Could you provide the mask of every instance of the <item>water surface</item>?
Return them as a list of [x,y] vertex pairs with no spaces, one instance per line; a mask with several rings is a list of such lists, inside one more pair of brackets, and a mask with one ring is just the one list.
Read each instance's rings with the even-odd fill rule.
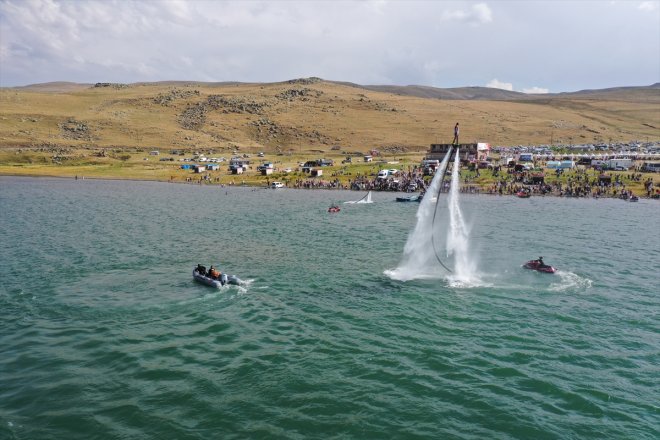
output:
[[[12,178],[0,176],[0,439],[154,438],[163,439],[248,438],[323,438],[592,439],[614,438],[655,439],[659,437],[660,323],[659,319],[660,206],[657,201],[592,200],[463,196],[460,205],[470,226],[470,252],[477,261],[480,283],[457,288],[439,266],[436,278],[401,282],[385,275],[399,264],[407,237],[414,227],[417,203],[394,203],[395,193],[372,193],[374,203],[345,205],[337,215],[325,212],[330,204],[359,199],[363,194],[339,191],[260,190],[142,182]],[[195,264],[215,265],[248,281],[245,286],[215,290],[192,282],[191,271]],[[521,270],[522,262],[540,255],[560,270],[556,276]]]

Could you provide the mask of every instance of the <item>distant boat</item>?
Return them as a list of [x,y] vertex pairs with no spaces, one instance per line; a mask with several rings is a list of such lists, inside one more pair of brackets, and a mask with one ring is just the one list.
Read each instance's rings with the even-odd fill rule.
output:
[[226,284],[239,285],[243,283],[237,276],[233,275],[221,274],[219,278],[215,278],[211,277],[206,273],[202,273],[197,266],[192,273],[194,280],[211,287],[219,288]]
[[551,273],[551,274],[556,272],[556,268],[552,266],[544,264],[541,260],[530,260],[523,265],[524,268],[544,273]]
[[420,195],[411,195],[413,196],[401,197],[396,197],[396,201],[399,202],[421,202],[422,198],[422,196]]
[[529,192],[527,191],[521,190],[516,193],[516,196],[520,198],[528,198],[531,196]]
[[346,204],[358,204],[373,203],[373,202],[371,198],[371,191],[367,191],[369,192],[362,198],[356,201],[349,201],[343,202]]
[[328,208],[328,212],[331,213],[341,212],[339,211],[341,210],[340,207],[338,205],[332,205]]

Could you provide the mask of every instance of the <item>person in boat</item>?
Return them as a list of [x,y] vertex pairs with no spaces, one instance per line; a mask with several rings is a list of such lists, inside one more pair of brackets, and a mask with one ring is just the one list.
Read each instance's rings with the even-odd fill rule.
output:
[[216,270],[213,266],[211,266],[208,273],[210,278],[214,279],[218,279],[219,275],[220,277],[220,272]]
[[540,268],[541,267],[545,267],[546,265],[544,263],[543,258],[544,257],[540,256],[537,261],[537,262]]
[[198,264],[197,268],[197,272],[201,275],[206,275],[206,268],[200,264]]

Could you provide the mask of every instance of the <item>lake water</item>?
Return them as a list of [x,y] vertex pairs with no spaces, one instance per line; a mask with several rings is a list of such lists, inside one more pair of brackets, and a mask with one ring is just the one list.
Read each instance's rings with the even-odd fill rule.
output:
[[[416,203],[395,203],[395,193],[373,193],[373,204],[342,205],[341,213],[327,214],[328,205],[362,197],[358,192],[225,188],[163,183],[0,177],[0,439],[206,439],[210,438],[355,439],[415,438],[498,439],[656,439],[660,437],[660,202],[651,199],[638,201],[463,196],[459,202],[470,228],[469,247],[479,274],[471,284],[454,284],[438,264],[436,277],[399,281],[387,275],[400,263],[407,238],[415,224]],[[190,271],[198,263],[217,266],[246,280],[245,286],[214,289],[193,282]],[[560,270],[556,275],[542,274],[521,269],[522,262],[540,255]]]

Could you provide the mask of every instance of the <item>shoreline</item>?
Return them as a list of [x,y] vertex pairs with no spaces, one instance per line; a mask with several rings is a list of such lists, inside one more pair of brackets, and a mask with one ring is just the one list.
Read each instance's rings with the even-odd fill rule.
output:
[[[232,184],[192,181],[191,182],[172,180],[128,178],[114,177],[82,176],[78,177],[46,175],[42,174],[20,174],[0,173],[0,177],[36,179],[81,180],[138,182],[146,182],[195,186],[214,187],[226,189],[236,187],[236,188],[271,189],[270,186],[242,184]],[[355,189],[339,187],[338,188],[328,187],[294,187],[287,186],[279,189],[314,191],[340,191],[360,192],[371,191],[379,193],[406,194],[414,195],[419,193],[419,191],[411,192],[382,190],[374,189]],[[611,199],[628,201],[628,198],[624,198],[619,195],[605,195],[595,196],[591,195],[585,196],[561,195],[549,193],[541,194],[531,192],[530,197],[570,199],[589,199],[593,200],[604,199]],[[483,191],[460,191],[461,195],[479,196],[518,197],[516,193],[508,193],[490,192],[485,190]],[[652,200],[660,199],[660,197],[656,196],[636,195],[639,199]],[[448,190],[443,190],[440,194],[448,194]]]

